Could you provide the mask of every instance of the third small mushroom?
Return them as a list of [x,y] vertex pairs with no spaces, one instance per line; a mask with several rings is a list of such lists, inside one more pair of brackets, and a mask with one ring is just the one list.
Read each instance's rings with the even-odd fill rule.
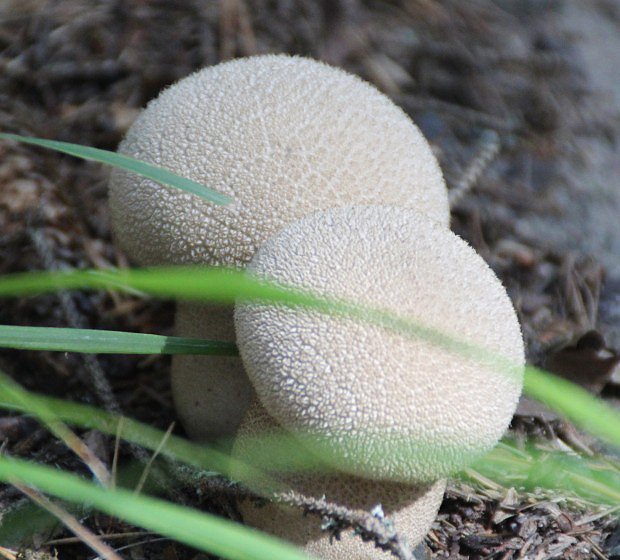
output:
[[[189,435],[200,440],[236,434],[233,455],[252,463],[251,442],[267,433],[291,435],[296,445],[328,466],[326,472],[269,473],[293,491],[362,511],[378,505],[413,547],[423,539],[439,509],[446,478],[492,448],[507,428],[522,390],[524,351],[519,322],[504,288],[480,256],[450,230],[446,187],[431,148],[411,120],[384,95],[355,76],[306,58],[270,55],[237,60],[199,71],[164,91],[139,117],[119,149],[124,153],[161,166],[234,197],[232,207],[221,207],[120,171],[113,173],[110,190],[114,234],[130,258],[141,264],[195,263],[247,267],[250,273],[275,282],[390,313],[505,358],[513,367],[497,368],[431,342],[361,319],[278,305],[242,302],[233,310],[181,304],[177,314],[178,335],[237,340],[242,360],[187,357],[175,360],[173,371],[174,404]],[[321,520],[278,503],[259,508],[249,501],[240,504],[246,523],[292,541],[316,557],[330,559],[384,559],[391,554],[351,533],[336,541],[321,531]]]

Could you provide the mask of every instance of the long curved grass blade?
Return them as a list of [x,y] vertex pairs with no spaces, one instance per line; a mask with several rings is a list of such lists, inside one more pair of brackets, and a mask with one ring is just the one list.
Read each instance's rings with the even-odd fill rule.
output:
[[537,368],[529,366],[525,370],[524,391],[550,408],[559,412],[583,429],[601,437],[609,443],[620,448],[620,412],[575,384]]
[[233,560],[308,560],[308,557],[292,546],[267,535],[219,517],[150,497],[140,496],[125,490],[106,490],[76,476],[48,467],[36,465],[25,461],[0,457],[0,479],[9,483],[21,483],[71,502],[87,503],[108,514],[174,539],[203,551]]
[[[0,408],[18,411],[48,419],[52,418],[87,429],[95,429],[113,437],[117,436],[119,424],[122,420],[122,428],[120,438],[154,451],[159,448],[165,433],[149,425],[87,405],[35,394],[24,389],[4,373],[0,372]],[[163,456],[184,462],[203,471],[219,474],[227,474],[231,468],[249,480],[255,479],[276,487],[276,483],[268,480],[263,473],[239,461],[235,461],[227,454],[212,446],[205,444],[196,444],[172,434],[166,440],[166,444],[160,451]]]
[[[542,452],[535,449],[518,450],[508,443],[500,443],[498,447],[475,463],[472,468],[504,486],[532,489],[538,487],[573,491],[583,497],[591,498],[603,503],[620,503],[620,469],[593,459],[586,459],[561,453]],[[230,465],[244,481],[255,487],[254,481],[276,488],[276,482],[269,480],[260,468],[282,470],[309,470],[316,472],[325,465],[313,462],[314,456],[299,453],[299,443],[294,444],[295,454],[290,452],[290,443],[285,437],[280,441],[270,435],[257,434],[255,442],[250,442],[259,452],[255,458],[249,450],[257,469],[233,460],[226,454],[204,444],[195,444],[173,435],[168,438],[161,451],[166,457],[191,465],[202,471],[227,474]],[[121,417],[91,406],[34,394],[25,390],[9,378],[0,373],[0,407],[27,413],[35,413],[41,405],[63,422],[87,429],[96,429],[111,436],[116,434]],[[125,440],[142,446],[153,451],[160,446],[165,434],[160,430],[122,416],[123,429],[120,435]],[[468,469],[463,476],[467,477]]]
[[483,474],[487,478],[508,488],[513,487],[534,491],[538,488],[572,493],[584,498],[594,500],[598,503],[620,504],[620,467],[601,458],[586,458],[570,453],[537,449],[534,445],[528,445],[523,449],[517,449],[510,441],[503,441],[493,450],[460,474],[461,478],[476,480],[475,473]]
[[230,356],[239,355],[235,343],[187,338],[103,330],[44,327],[25,327],[0,325],[0,348],[104,354],[162,354],[223,355]]
[[52,272],[17,273],[0,277],[0,297],[33,295],[52,292],[64,289],[113,289],[133,293],[139,292],[163,298],[175,298],[189,300],[211,301],[221,303],[234,303],[238,298],[254,299],[298,305],[317,305],[325,308],[330,305],[321,299],[313,298],[302,292],[289,289],[252,277],[242,271],[220,267],[187,266],[124,270],[117,269],[101,270],[76,270]]
[[59,417],[42,402],[34,404],[28,392],[24,390],[17,384],[0,372],[0,392],[7,400],[27,409],[70,449],[83,461],[102,484],[107,485],[110,481],[110,474],[103,463],[66,425]]
[[[253,277],[241,271],[221,268],[191,267],[168,267],[155,269],[26,273],[10,275],[0,278],[0,297],[38,294],[63,289],[89,288],[94,289],[115,289],[127,291],[139,290],[154,296],[224,303],[246,300],[305,307],[316,311],[343,315],[381,325],[409,336],[418,337],[436,345],[511,374],[514,366],[501,357],[424,326],[383,311],[364,308],[350,303],[322,298],[294,288],[281,286],[263,279]],[[572,384],[534,367],[527,367],[525,371],[525,390],[534,397],[543,399],[552,408],[572,421],[611,444],[620,447],[620,413]],[[572,388],[567,393],[564,388]]]
[[177,175],[169,171],[118,153],[91,147],[65,142],[29,137],[8,133],[0,133],[0,138],[38,146],[64,153],[87,160],[94,161],[129,171],[153,180],[158,183],[171,186],[195,195],[219,205],[226,205],[232,202],[231,198],[206,186],[186,178]]

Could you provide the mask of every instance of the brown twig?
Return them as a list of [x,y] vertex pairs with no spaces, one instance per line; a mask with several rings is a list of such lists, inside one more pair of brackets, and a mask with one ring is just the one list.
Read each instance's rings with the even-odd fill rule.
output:
[[[108,487],[110,480],[110,474],[103,462],[99,459],[91,449],[50,410],[44,404],[39,404],[38,408],[30,411],[48,430],[58,438],[83,461],[102,485]],[[14,384],[9,382],[7,377],[3,389],[14,397],[17,402],[27,407],[28,401]]]
[[[105,534],[106,541],[129,539],[131,538],[153,536],[159,534],[146,531],[127,531],[129,532]],[[67,545],[80,543],[81,541],[78,537],[66,537],[62,538],[52,539],[43,543],[44,546]]]
[[6,548],[0,546],[0,558],[2,558],[6,560],[15,560],[17,559],[16,552]]
[[112,462],[111,473],[111,489],[115,489],[118,469],[118,462],[120,454],[121,433],[123,428],[125,417],[121,416],[118,423],[115,438],[114,450]]
[[377,548],[389,552],[400,560],[416,560],[413,551],[406,538],[397,532],[389,518],[384,518],[381,514],[361,511],[356,511],[326,500],[307,496],[293,491],[277,492],[268,497],[258,495],[242,485],[232,482],[224,477],[210,477],[202,477],[200,484],[201,493],[210,494],[222,493],[240,500],[249,499],[258,501],[267,499],[272,502],[284,504],[301,509],[304,513],[317,515],[328,521],[324,530],[330,531],[337,537],[342,530],[351,529],[363,540],[368,542],[372,541]]
[[146,464],[140,479],[134,491],[136,495],[140,493],[148,477],[150,471],[153,465],[153,463],[165,445],[169,438],[175,426],[174,421],[169,427],[166,432],[162,439],[149,460]]
[[451,208],[455,207],[463,198],[475,185],[489,165],[497,156],[500,152],[501,146],[499,135],[494,130],[487,130],[481,136],[477,146],[476,153],[461,175],[459,179],[453,186],[449,193],[449,202]]
[[48,499],[37,491],[17,481],[11,481],[12,485],[18,489],[35,503],[47,511],[58,519],[85,544],[99,555],[99,556],[108,560],[123,560],[110,546],[103,542],[100,538],[85,527],[72,515],[61,507]]
[[398,533],[389,519],[385,518],[380,514],[353,511],[347,508],[325,500],[306,496],[291,491],[284,493],[276,493],[271,500],[275,502],[282,503],[300,508],[306,513],[318,515],[329,520],[328,528],[337,536],[344,529],[354,529],[356,534],[364,541],[373,541],[376,547],[390,553],[401,560],[415,560],[413,551],[406,538]]

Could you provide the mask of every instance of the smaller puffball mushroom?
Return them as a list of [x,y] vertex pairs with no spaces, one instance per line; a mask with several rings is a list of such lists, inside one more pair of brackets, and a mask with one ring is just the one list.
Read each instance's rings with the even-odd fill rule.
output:
[[[320,209],[354,203],[370,204],[381,203],[417,208],[447,227],[449,220],[447,193],[441,170],[421,132],[401,109],[374,87],[351,74],[310,59],[280,55],[269,55],[234,60],[198,71],[163,91],[137,118],[118,149],[122,153],[162,167],[233,197],[233,204],[219,207],[202,199],[121,170],[112,171],[109,190],[112,224],[116,240],[130,259],[142,265],[191,264],[243,267],[266,239],[288,223]],[[174,356],[172,370],[172,390],[178,414],[190,436],[200,440],[233,434],[251,398],[251,387],[237,358]],[[177,313],[177,335],[215,339],[233,331],[232,307],[181,306]]]
[[319,212],[288,226],[264,244],[247,267],[253,274],[321,295],[389,312],[504,358],[514,366],[506,370],[410,335],[357,319],[279,305],[240,303],[236,309],[236,333],[242,359],[261,403],[278,424],[298,436],[320,456],[339,469],[362,477],[408,483],[430,483],[451,474],[493,447],[509,425],[522,388],[524,349],[519,323],[507,293],[491,269],[467,243],[441,225],[412,210],[386,206],[351,206]]
[[[441,480],[427,484],[417,485],[369,480],[347,474],[326,471],[314,474],[305,472],[287,473],[270,471],[269,474],[290,491],[304,496],[337,504],[357,513],[372,511],[378,504],[399,535],[406,538],[408,545],[413,548],[424,538],[435,518],[443,497],[447,481]],[[300,508],[273,502],[257,507],[250,499],[240,501],[239,508],[246,524],[298,545],[311,556],[325,560],[387,560],[392,557],[390,552],[377,548],[373,542],[365,542],[351,530],[341,532],[340,539],[334,539],[326,532],[321,530],[321,520],[319,516],[305,515]],[[260,461],[255,464],[256,452],[267,441],[282,435],[282,441],[286,441],[286,453],[294,457],[298,452],[293,440],[285,439],[285,432],[266,412],[256,400],[251,406],[240,427],[232,452],[235,459],[258,466],[263,466]],[[255,487],[253,480],[242,480],[248,486],[267,496],[277,496],[269,488]]]

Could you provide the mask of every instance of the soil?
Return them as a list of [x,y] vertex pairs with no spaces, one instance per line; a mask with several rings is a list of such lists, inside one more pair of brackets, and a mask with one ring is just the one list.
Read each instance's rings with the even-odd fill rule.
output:
[[[620,44],[620,3],[616,0],[441,0],[234,0],[177,2],[172,0],[5,0],[0,6],[0,130],[114,149],[143,105],[167,85],[201,67],[234,57],[269,52],[285,52],[313,56],[358,74],[382,90],[407,111],[432,143],[451,189],[453,230],[469,241],[504,281],[522,322],[530,362],[563,374],[616,405],[619,401],[620,297],[620,171],[619,144],[620,84],[617,73]],[[0,155],[0,274],[33,270],[127,266],[127,260],[112,244],[106,201],[107,168],[21,144],[1,142]],[[617,510],[567,493],[503,485],[478,476],[476,482],[452,481],[435,525],[417,554],[421,558],[567,559],[620,558],[620,529]],[[167,375],[168,358],[96,357],[44,352],[1,351],[0,368],[31,390],[102,406],[108,401],[100,382],[107,379],[122,411],[165,430],[175,418]],[[172,335],[173,304],[106,292],[73,293],[2,301],[0,324],[85,327]],[[539,448],[586,451],[598,457],[614,454],[531,400],[522,400],[509,436],[516,442],[536,441]],[[0,439],[10,454],[83,472],[85,467],[32,420],[1,412]],[[120,534],[113,546],[134,545],[122,554],[133,557],[184,559],[205,557],[170,541],[131,533],[136,530],[102,515],[85,514],[80,519],[97,534]],[[90,558],[92,553],[62,529],[51,536],[32,512],[1,546],[56,551],[60,559]],[[235,519],[231,497],[212,488],[185,487],[177,499]],[[26,502],[14,487],[0,489],[0,530]],[[108,462],[114,442],[94,432],[80,434]],[[123,449],[123,458],[129,462],[132,450]]]
[[[611,137],[574,135],[568,140],[574,144],[581,158],[566,158],[562,175],[564,180],[570,187],[562,186],[561,190],[570,195],[557,203],[561,210],[558,219],[550,220],[544,216],[539,216],[534,219],[524,216],[519,227],[539,239],[545,239],[548,246],[565,251],[579,251],[593,256],[605,266],[608,273],[615,277],[620,273],[620,240],[617,215],[620,210],[620,145]],[[618,18],[619,2],[599,3],[599,9],[593,9],[591,4],[569,0],[556,17],[556,25],[575,39],[574,48],[589,90],[598,96],[599,111],[606,111],[611,119],[610,124],[615,131],[618,127],[617,116],[620,109],[620,82],[617,75],[617,63],[620,50],[620,22]]]

